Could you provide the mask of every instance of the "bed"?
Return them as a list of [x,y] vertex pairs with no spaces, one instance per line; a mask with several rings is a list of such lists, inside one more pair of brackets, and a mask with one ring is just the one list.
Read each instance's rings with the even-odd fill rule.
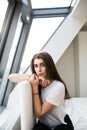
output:
[[[17,84],[17,85],[14,89],[9,96],[9,97],[6,109],[0,114],[0,130],[32,130],[32,128],[34,124],[33,108],[32,101],[32,92],[31,87],[29,83],[30,82],[24,81],[22,82]],[[72,98],[65,100],[64,106],[65,108],[65,110],[70,116],[74,125],[74,130],[87,130],[87,97],[79,97],[77,98]]]
[[[65,100],[64,104],[65,110],[70,117],[72,121],[74,126],[74,130],[87,130],[87,97],[74,97],[76,98],[72,98]],[[34,119],[34,118],[32,114],[32,98],[30,92],[31,94],[30,84],[27,82],[26,81],[22,87],[21,86],[20,92],[20,96],[22,96],[21,99],[22,104],[20,105],[22,105],[21,108],[21,130],[31,130],[32,127],[34,122],[33,123]],[[27,119],[27,123],[26,121]]]
[[74,127],[75,130],[87,130],[87,97],[79,97],[75,98],[72,98],[68,100],[65,101],[65,109],[66,111],[70,116],[72,120]]

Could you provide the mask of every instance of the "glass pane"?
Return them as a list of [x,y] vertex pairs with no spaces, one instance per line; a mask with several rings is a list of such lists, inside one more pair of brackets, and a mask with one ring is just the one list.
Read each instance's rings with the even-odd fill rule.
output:
[[7,9],[8,5],[8,1],[6,0],[0,0],[0,34],[1,32],[1,31],[4,20]]
[[43,46],[44,46],[47,41],[51,36],[56,29],[64,18],[62,17],[54,17],[56,18],[52,17],[54,18],[43,18],[33,19],[33,21],[30,32],[28,38],[26,45],[25,52],[24,50],[24,55],[22,61],[20,71],[20,73],[23,73],[28,66],[29,66],[32,56],[36,53],[40,51]]
[[6,68],[4,74],[3,78],[1,82],[0,96],[0,106],[3,98],[3,97],[6,87],[8,79],[8,76],[10,72],[13,62],[16,52],[18,43],[21,33],[23,25],[23,23],[21,19],[21,15],[20,13],[19,20],[18,21],[16,30],[12,45],[9,53],[9,56]]
[[59,7],[66,7],[70,6],[72,0],[31,0],[32,4],[32,8],[34,9],[35,8],[46,8]]

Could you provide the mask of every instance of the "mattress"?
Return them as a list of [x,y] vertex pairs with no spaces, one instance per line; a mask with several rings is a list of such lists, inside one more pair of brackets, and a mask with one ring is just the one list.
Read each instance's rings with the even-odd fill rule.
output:
[[65,100],[65,105],[64,103],[65,107],[65,110],[67,114],[69,114],[70,117],[72,121],[74,126],[74,130],[87,130],[87,97],[79,97],[77,98],[72,98]]

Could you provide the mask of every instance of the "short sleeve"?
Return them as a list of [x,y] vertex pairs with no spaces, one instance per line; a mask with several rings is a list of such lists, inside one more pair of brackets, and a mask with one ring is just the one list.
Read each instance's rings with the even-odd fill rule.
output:
[[63,83],[59,82],[58,82],[55,84],[54,85],[49,92],[48,96],[46,97],[46,101],[47,101],[52,104],[56,106],[60,106],[64,99],[65,93],[65,88]]

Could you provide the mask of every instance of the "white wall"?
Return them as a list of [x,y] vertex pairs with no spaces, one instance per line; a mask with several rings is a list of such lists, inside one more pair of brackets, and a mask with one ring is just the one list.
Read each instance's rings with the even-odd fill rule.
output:
[[74,64],[75,62],[74,66],[75,70],[74,70],[75,84],[75,94],[76,96],[80,96],[80,89],[79,76],[79,48],[78,43],[79,45],[78,37],[78,35],[73,42],[74,46],[73,45],[74,49]]
[[80,90],[80,96],[87,96],[87,32],[80,32],[78,37],[79,39],[78,38],[79,42],[79,76]]
[[[54,60],[55,63],[58,62],[58,61],[64,52],[68,47],[76,36],[81,29],[87,21],[87,0],[77,0],[77,4],[76,4],[71,12],[64,20],[61,25],[61,26],[58,27],[55,32],[45,45],[43,49],[41,50],[49,52],[52,56]],[[56,49],[59,48],[59,50]]]
[[87,63],[87,32],[80,32],[76,37],[71,44],[67,49],[59,60],[56,65],[59,73],[60,73],[61,76],[64,80],[67,86],[69,92],[72,97],[77,96],[87,96],[87,67],[86,69]]
[[71,44],[65,52],[57,63],[56,66],[57,64],[57,68],[59,73],[66,84],[68,90],[71,96],[74,97],[75,95],[75,84],[74,73],[73,69],[74,71],[74,63],[73,48],[73,44]]

